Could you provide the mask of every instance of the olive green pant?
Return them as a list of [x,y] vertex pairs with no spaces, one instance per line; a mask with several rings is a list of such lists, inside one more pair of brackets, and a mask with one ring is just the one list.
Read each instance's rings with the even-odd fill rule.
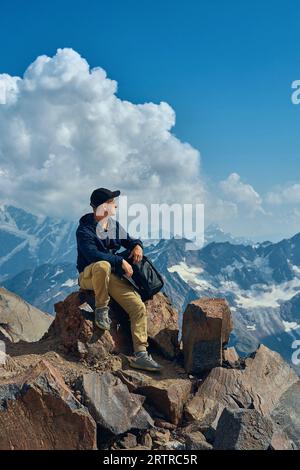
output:
[[98,261],[85,267],[84,271],[79,274],[79,283],[81,288],[95,291],[95,303],[96,307],[107,307],[111,296],[128,314],[130,321],[134,351],[137,352],[146,350],[148,346],[147,338],[147,314],[145,305],[141,298],[139,293],[133,287],[128,280],[119,277],[111,272],[111,266],[109,262],[105,261]]

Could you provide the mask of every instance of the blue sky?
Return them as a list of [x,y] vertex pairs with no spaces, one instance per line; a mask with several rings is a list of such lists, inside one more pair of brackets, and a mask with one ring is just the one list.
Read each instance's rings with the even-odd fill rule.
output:
[[102,66],[110,78],[118,81],[118,97],[136,103],[167,101],[176,112],[176,125],[173,131],[181,141],[188,142],[201,153],[201,164],[207,177],[212,183],[224,180],[232,173],[237,173],[245,184],[250,184],[258,194],[269,192],[278,185],[284,187],[299,183],[299,133],[300,107],[291,104],[291,82],[300,78],[299,56],[300,30],[300,1],[261,0],[243,1],[234,0],[178,1],[113,0],[107,1],[59,1],[43,2],[32,0],[28,2],[12,0],[1,4],[0,31],[0,73],[22,76],[26,68],[41,54],[53,56],[58,48],[71,47],[86,59],[91,67]]

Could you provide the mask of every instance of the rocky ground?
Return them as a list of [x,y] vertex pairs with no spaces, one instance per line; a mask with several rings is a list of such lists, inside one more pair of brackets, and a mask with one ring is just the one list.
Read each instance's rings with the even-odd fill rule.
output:
[[[178,342],[178,314],[164,294],[158,294],[147,303],[149,340],[151,353],[156,360],[165,366],[161,373],[139,371],[130,366],[132,347],[128,315],[112,301],[109,312],[112,319],[112,331],[103,333],[93,323],[94,296],[91,291],[76,291],[55,305],[56,316],[51,326],[38,310],[33,312],[32,322],[41,326],[34,334],[41,339],[28,341],[28,331],[22,338],[22,319],[16,303],[9,313],[0,309],[0,339],[5,342],[7,355],[2,357],[0,368],[0,449],[161,449],[165,450],[260,449],[300,449],[299,396],[300,382],[297,376],[278,354],[262,345],[247,359],[239,358],[234,348],[225,349],[233,326],[229,306],[223,298],[204,298],[191,302],[185,310],[182,332],[182,341]],[[10,293],[3,288],[1,295],[2,305]]]

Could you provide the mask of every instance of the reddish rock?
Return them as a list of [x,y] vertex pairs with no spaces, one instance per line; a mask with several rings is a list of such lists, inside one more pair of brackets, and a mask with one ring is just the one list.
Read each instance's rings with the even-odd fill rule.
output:
[[148,337],[151,342],[166,358],[173,359],[178,355],[179,351],[178,335],[179,331],[178,324],[178,312],[173,308],[169,298],[160,292],[149,301],[145,302],[147,310],[148,320]]
[[[275,415],[277,420],[282,419],[285,429],[290,429],[294,436],[299,435],[299,420],[297,420],[299,402],[295,387],[300,383],[298,377],[288,364],[284,362],[279,354],[261,345],[253,355],[245,360],[245,369],[241,370],[233,369],[228,369],[217,367],[212,370],[200,386],[197,392],[185,406],[185,415],[188,421],[197,421],[200,425],[216,428],[219,418],[225,407],[232,409],[249,408],[255,409],[263,416]],[[286,405],[284,397],[290,394]]]
[[120,441],[120,444],[123,448],[127,449],[131,449],[137,446],[137,439],[135,435],[131,433],[127,433]]
[[182,416],[183,408],[190,394],[192,385],[190,380],[178,378],[167,378],[163,376],[159,377],[148,374],[141,371],[129,370],[119,370],[114,373],[128,386],[130,391],[144,395],[149,403],[153,405],[155,409],[161,413],[169,421],[173,424],[178,424],[180,421]]
[[141,436],[140,440],[141,444],[149,449],[152,449],[152,439],[149,431],[147,432]]
[[[94,326],[94,312],[95,300],[93,291],[80,290],[72,293],[64,300],[55,304],[56,317],[46,336],[56,336],[68,352],[75,353],[89,361],[105,359],[111,353],[122,353],[127,355],[133,353],[132,339],[128,314],[111,298],[110,305],[110,310],[109,314],[112,322],[110,331],[104,332]],[[178,320],[177,312],[172,308],[168,298],[161,294],[157,294],[152,300],[147,302],[148,322],[148,331],[149,339],[158,350],[169,358],[174,358],[177,352]]]
[[203,298],[191,302],[187,307],[183,316],[183,326],[182,335],[184,359],[185,368],[188,373],[195,374],[200,374],[215,367],[222,365],[222,351],[223,345],[227,343],[233,327],[231,317],[230,309],[225,299],[215,298]]
[[204,435],[199,431],[194,431],[196,432],[192,432],[186,436],[186,441],[185,439],[186,444],[186,448],[189,450],[212,450],[212,445],[207,442]]
[[274,450],[296,450],[297,448],[294,442],[290,440],[288,436],[283,430],[279,428],[275,428],[275,430],[272,437],[271,444],[271,449]]
[[[94,294],[90,291],[79,291],[71,293],[65,300],[55,304],[56,317],[49,330],[47,336],[56,337],[69,353],[74,353],[89,361],[100,361],[108,357],[109,354],[117,350],[119,345],[122,341],[122,336],[124,336],[124,330],[117,327],[116,322],[112,325],[111,332],[101,330],[94,325]],[[126,341],[130,341],[130,333]],[[114,334],[116,330],[119,334]]]
[[155,429],[151,429],[149,433],[152,439],[152,441],[153,445],[157,446],[163,444],[164,444],[170,441],[171,435],[170,431],[166,429],[157,429],[153,428]]
[[166,429],[171,430],[172,430],[176,429],[176,425],[173,424],[164,420],[160,419],[156,419],[154,423],[155,425],[155,426]]
[[0,450],[39,450],[68,449],[72,450],[96,449],[96,424],[87,411],[74,396],[62,378],[59,372],[46,361],[42,360],[25,374],[18,376],[13,380],[0,383]]

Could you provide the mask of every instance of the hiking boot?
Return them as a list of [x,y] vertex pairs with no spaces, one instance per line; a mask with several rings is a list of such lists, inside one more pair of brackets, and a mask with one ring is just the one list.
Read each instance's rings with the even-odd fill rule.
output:
[[109,317],[108,313],[109,311],[108,307],[102,307],[104,308],[98,307],[95,310],[95,324],[99,329],[106,330],[110,330],[111,320]]
[[130,365],[134,368],[150,371],[161,371],[164,367],[157,363],[147,351],[143,351],[134,354],[134,359],[130,361]]

